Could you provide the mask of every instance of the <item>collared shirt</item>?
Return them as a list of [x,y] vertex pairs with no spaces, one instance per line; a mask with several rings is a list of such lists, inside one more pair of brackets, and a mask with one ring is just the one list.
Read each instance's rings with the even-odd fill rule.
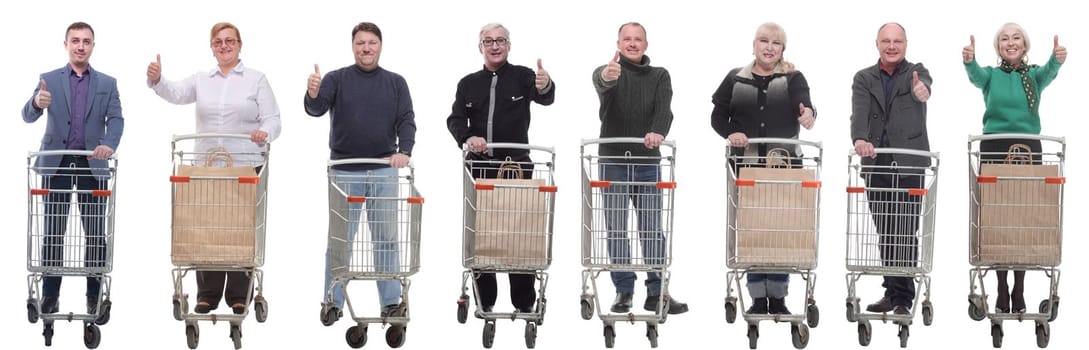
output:
[[[268,133],[267,140],[271,141],[279,136],[281,129],[280,112],[271,88],[264,74],[256,70],[246,68],[240,62],[225,75],[217,68],[207,72],[199,72],[181,81],[170,81],[163,77],[158,84],[150,87],[163,99],[173,104],[183,104],[196,103],[196,133],[209,133],[249,134],[258,129]],[[257,166],[262,164],[263,158],[260,154],[264,149],[263,145],[256,144],[249,140],[214,138],[198,141],[196,152],[202,152],[213,147],[223,147],[234,154],[235,166],[242,164]]]
[[70,125],[69,132],[66,144],[68,149],[73,150],[85,150],[84,124],[85,124],[90,82],[91,69],[89,65],[80,77],[70,64],[66,67],[70,83],[70,107],[69,111],[70,119]]

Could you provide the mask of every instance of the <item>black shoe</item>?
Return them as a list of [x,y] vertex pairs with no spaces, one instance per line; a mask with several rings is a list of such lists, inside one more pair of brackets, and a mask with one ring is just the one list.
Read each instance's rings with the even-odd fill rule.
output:
[[786,306],[784,298],[768,298],[768,313],[771,314],[787,315],[792,314]]
[[240,315],[244,313],[245,313],[247,306],[243,303],[235,303],[231,306],[233,314]]
[[87,308],[87,314],[90,315],[95,315],[97,314],[98,306],[98,299],[94,297],[88,297],[87,300],[86,304]]
[[200,314],[206,314],[213,310],[217,307],[213,307],[210,302],[201,301],[196,304],[194,308],[194,312]]
[[876,313],[885,313],[891,311],[893,311],[894,307],[890,298],[888,297],[882,297],[880,300],[874,303],[867,305],[866,310],[867,312]]
[[894,315],[909,315],[911,314],[910,309],[908,306],[898,305],[894,307],[893,312]]
[[[667,295],[664,299],[667,301],[666,311],[670,314],[681,314],[687,312],[688,308],[687,304],[673,298]],[[656,312],[658,310],[659,296],[648,296],[645,301],[643,310]]]
[[746,311],[746,314],[758,315],[761,314],[768,314],[768,297],[763,297],[761,298],[753,298],[751,307]]
[[390,317],[402,317],[405,313],[405,308],[403,303],[398,304],[392,304],[383,306],[379,316],[383,318]]
[[481,307],[482,312],[489,313],[493,311],[494,305],[486,305]]
[[40,307],[41,314],[53,314],[59,312],[59,302],[57,297],[43,297]]
[[517,312],[522,313],[531,313],[535,312],[533,307],[531,306],[527,307],[516,307]]
[[619,292],[616,296],[610,310],[613,313],[628,313],[632,305],[633,293],[623,292]]

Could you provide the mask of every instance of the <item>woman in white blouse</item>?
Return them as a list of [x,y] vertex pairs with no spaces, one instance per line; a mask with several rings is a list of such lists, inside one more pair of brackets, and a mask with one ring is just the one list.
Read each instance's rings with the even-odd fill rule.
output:
[[[185,104],[196,103],[196,133],[211,133],[250,134],[250,141],[234,139],[201,139],[196,146],[199,151],[221,146],[235,155],[234,164],[251,164],[255,167],[263,167],[263,159],[260,155],[265,142],[273,140],[281,133],[280,113],[270,85],[263,73],[244,66],[238,57],[243,45],[238,28],[231,23],[216,23],[211,30],[210,46],[217,63],[216,69],[205,72],[198,72],[180,81],[172,81],[162,77],[160,59],[158,55],[155,62],[150,63],[147,70],[148,84],[160,97],[173,104]],[[197,271],[198,292],[197,301],[194,311],[198,313],[207,313],[217,308],[224,293],[224,282],[226,278],[226,301],[235,314],[243,314],[246,308],[250,282],[245,271]]]

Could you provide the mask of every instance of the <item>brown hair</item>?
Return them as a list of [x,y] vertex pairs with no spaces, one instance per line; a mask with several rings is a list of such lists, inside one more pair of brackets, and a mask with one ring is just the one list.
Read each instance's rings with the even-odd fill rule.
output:
[[92,34],[92,39],[95,34],[93,28],[88,24],[84,22],[74,22],[66,28],[65,41],[67,41],[69,32],[73,30],[88,29]]
[[235,31],[237,38],[240,44],[242,42],[241,35],[239,29],[234,25],[230,23],[226,22],[220,22],[213,25],[210,35],[210,42],[215,40],[215,37],[218,32],[227,29],[231,29]]
[[352,31],[352,39],[354,40],[355,35],[360,31],[367,32],[371,33],[378,37],[379,41],[382,41],[382,36],[381,31],[377,25],[373,23],[369,22],[361,22],[354,27]]

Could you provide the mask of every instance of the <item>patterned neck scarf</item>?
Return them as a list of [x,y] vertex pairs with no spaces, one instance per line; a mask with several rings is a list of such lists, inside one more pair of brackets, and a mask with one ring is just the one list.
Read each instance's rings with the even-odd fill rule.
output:
[[1035,66],[1022,63],[1016,67],[1011,66],[1003,59],[1000,66],[1001,70],[1007,73],[1015,71],[1019,73],[1020,75],[1027,102],[1030,110],[1034,114],[1038,114],[1038,109],[1036,87],[1033,81],[1027,72],[1030,68]]

